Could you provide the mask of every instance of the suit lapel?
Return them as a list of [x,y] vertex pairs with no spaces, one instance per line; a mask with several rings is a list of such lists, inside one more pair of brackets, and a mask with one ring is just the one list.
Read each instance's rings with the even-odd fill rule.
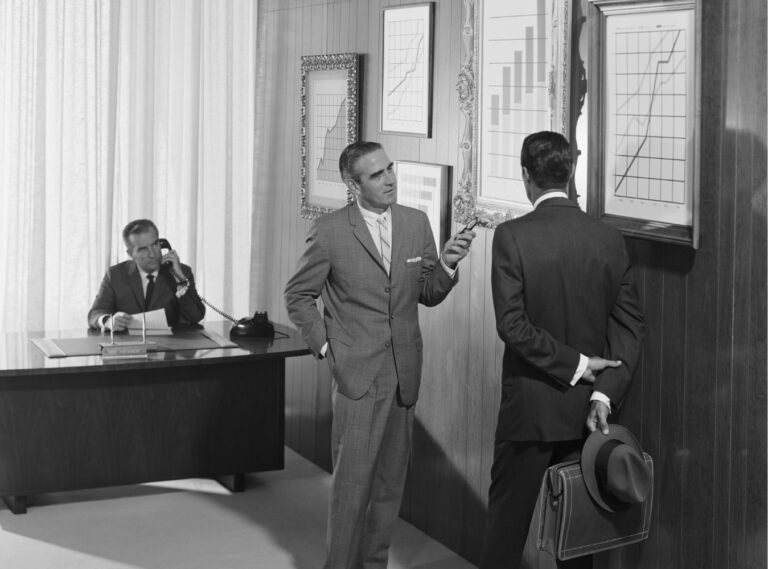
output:
[[373,258],[383,271],[385,270],[381,256],[374,243],[373,239],[366,223],[356,204],[348,205],[349,222],[353,229],[353,233],[355,237],[369,254]]
[[401,270],[406,266],[406,244],[412,241],[410,233],[412,229],[404,222],[403,210],[392,204],[391,209],[392,247],[390,269],[390,277],[393,281],[399,278]]
[[144,298],[143,285],[141,281],[141,274],[135,262],[131,262],[128,266],[128,282],[131,290],[136,300],[137,304],[143,312],[144,302]]

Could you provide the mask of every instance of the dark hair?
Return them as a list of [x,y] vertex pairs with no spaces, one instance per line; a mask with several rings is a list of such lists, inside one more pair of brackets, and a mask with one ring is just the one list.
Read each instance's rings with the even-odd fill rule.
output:
[[525,167],[537,187],[543,190],[565,188],[571,177],[573,162],[569,143],[562,134],[550,131],[541,131],[527,136],[523,143],[521,153],[521,166]]
[[345,182],[349,179],[357,180],[357,176],[353,173],[357,161],[364,156],[382,148],[381,144],[377,142],[359,141],[350,144],[343,150],[339,158],[339,170],[343,181]]
[[122,234],[123,240],[126,246],[130,248],[130,245],[128,239],[130,235],[144,233],[149,231],[152,229],[155,231],[156,235],[159,234],[157,227],[150,219],[139,219],[129,222],[124,228]]

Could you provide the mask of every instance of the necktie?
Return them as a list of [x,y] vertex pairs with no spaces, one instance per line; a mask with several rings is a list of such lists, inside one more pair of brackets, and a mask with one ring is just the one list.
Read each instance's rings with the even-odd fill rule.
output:
[[389,233],[388,217],[384,215],[380,215],[377,219],[380,241],[381,251],[380,251],[383,263],[388,275],[390,271],[391,253],[391,247]]
[[145,311],[147,310],[150,304],[151,298],[155,283],[154,282],[154,275],[148,274],[147,276],[148,282],[145,294]]

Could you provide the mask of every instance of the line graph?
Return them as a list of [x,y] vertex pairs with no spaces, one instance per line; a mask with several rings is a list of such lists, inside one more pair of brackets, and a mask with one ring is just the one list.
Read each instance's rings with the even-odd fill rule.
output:
[[688,136],[687,114],[687,85],[686,30],[681,28],[618,30],[613,37],[615,42],[614,107],[614,156],[612,176],[614,196],[636,200],[672,204],[684,204],[686,200],[686,143]]
[[386,9],[384,15],[384,31],[382,77],[382,105],[381,122],[383,131],[388,131],[427,135],[429,130],[431,22],[431,3],[412,6],[399,6]]
[[[406,121],[419,120],[420,114],[423,110],[423,103],[418,95],[424,88],[424,78],[420,73],[419,63],[423,58],[424,33],[420,26],[421,22],[398,22],[391,25],[396,28],[415,28],[415,33],[406,32],[402,34],[399,29],[391,30],[391,36],[394,40],[387,75],[388,118]],[[405,47],[400,47],[401,39]]]
[[598,151],[590,153],[590,197],[598,214],[619,229],[630,234],[657,240],[697,246],[700,174],[701,74],[701,37],[697,22],[698,10],[694,1],[684,0],[679,3],[659,3],[649,7],[642,2],[632,6],[608,4],[598,10],[595,43],[601,53],[595,74],[600,80],[600,88],[593,90],[590,106],[590,138],[595,140]]
[[338,159],[347,143],[346,132],[347,101],[345,97],[340,95],[318,94],[315,96],[316,120],[314,127],[314,146],[317,150],[316,156],[319,157],[316,168],[316,180],[339,183],[340,179],[338,168]]

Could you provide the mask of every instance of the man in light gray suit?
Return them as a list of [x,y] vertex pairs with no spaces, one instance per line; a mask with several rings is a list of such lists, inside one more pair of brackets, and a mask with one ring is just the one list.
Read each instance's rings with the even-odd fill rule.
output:
[[[448,240],[439,259],[429,221],[423,212],[397,204],[397,185],[392,163],[379,143],[357,141],[343,151],[339,161],[341,177],[358,202],[317,219],[307,235],[307,247],[284,293],[288,314],[317,358],[327,358],[333,377],[332,484],[329,508],[326,569],[386,568],[393,526],[399,513],[410,450],[415,404],[418,396],[422,363],[422,341],[418,319],[418,303],[433,306],[443,301],[457,281],[456,265],[468,252],[474,233],[466,230]],[[316,299],[322,294],[324,313],[318,311]]]

